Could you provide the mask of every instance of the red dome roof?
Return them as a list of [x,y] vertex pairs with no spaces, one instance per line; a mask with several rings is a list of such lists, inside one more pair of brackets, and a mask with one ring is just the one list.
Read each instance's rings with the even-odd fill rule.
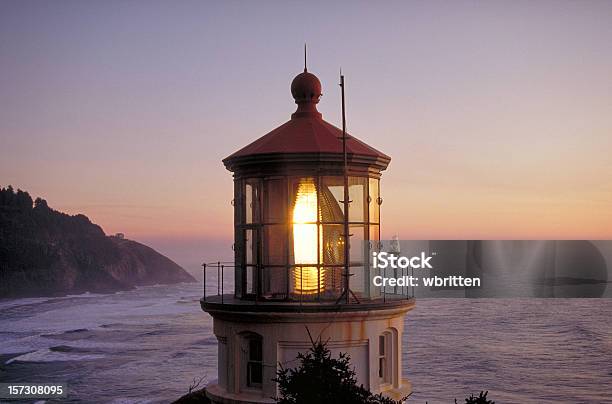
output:
[[[307,117],[293,117],[287,122],[226,158],[227,160],[250,155],[278,153],[342,153],[342,130],[327,122],[319,117],[309,116]],[[390,160],[390,157],[350,135],[347,139],[347,153],[376,157]]]
[[[321,84],[317,77],[311,73],[305,71],[294,78],[291,87],[291,91],[299,107],[288,122],[280,126],[229,156],[223,160],[226,166],[231,169],[232,163],[242,158],[259,155],[282,154],[302,154],[306,153],[329,154],[342,154],[342,130],[323,120],[321,115],[316,108],[321,92]],[[347,151],[349,155],[355,155],[373,158],[387,165],[391,158],[352,136],[347,136]]]

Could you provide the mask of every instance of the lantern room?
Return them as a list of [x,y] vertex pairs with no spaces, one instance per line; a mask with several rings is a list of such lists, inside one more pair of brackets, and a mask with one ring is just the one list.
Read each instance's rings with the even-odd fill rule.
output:
[[[321,83],[317,77],[305,70],[293,79],[290,90],[298,107],[289,121],[223,160],[226,168],[234,173],[235,279],[235,298],[271,301],[307,301],[338,300],[346,287],[345,279],[348,275],[351,294],[355,299],[367,299],[379,296],[381,292],[372,286],[368,250],[376,248],[380,238],[380,175],[390,162],[389,157],[348,134],[345,139],[346,161],[343,146],[343,131],[323,120],[316,107],[321,95]],[[347,183],[349,202],[344,204],[345,174]],[[348,222],[349,245],[345,247],[346,239],[346,218]],[[348,262],[344,261],[348,251]]]

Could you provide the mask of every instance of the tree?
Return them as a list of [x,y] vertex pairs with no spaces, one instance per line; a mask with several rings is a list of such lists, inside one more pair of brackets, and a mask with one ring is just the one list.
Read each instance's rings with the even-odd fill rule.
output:
[[331,353],[324,343],[319,340],[314,342],[308,353],[299,353],[297,358],[301,365],[294,369],[285,369],[281,366],[275,379],[279,386],[280,398],[276,399],[279,404],[300,404],[323,403],[346,404],[401,404],[407,397],[399,401],[392,400],[379,394],[375,395],[361,385],[357,386],[356,373],[350,363],[350,355],[341,352],[337,358],[332,358]]
[[39,197],[37,197],[34,203],[34,208],[37,209],[48,210],[49,208],[47,203],[46,200]]
[[32,206],[33,202],[31,197],[28,192],[18,189],[16,195],[15,199],[16,201],[16,206],[19,210],[23,211],[27,211],[32,209]]
[[[487,399],[487,397],[488,391],[485,392],[481,391],[478,397],[476,397],[472,394],[467,398],[465,399],[465,403],[468,404],[495,404],[495,402]],[[455,398],[455,403],[457,403],[457,401]]]
[[23,191],[19,188],[16,193],[11,185],[6,188],[0,188],[0,206],[6,206],[12,208],[17,208],[17,210],[28,211],[32,209],[32,199],[28,192]]

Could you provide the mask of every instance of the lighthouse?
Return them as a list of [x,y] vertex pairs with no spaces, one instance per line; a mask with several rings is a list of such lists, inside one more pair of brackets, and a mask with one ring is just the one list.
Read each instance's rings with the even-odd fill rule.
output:
[[[391,158],[324,120],[316,108],[322,94],[321,82],[305,66],[304,71],[296,76],[291,83],[291,94],[297,106],[290,120],[224,159],[223,164],[234,175],[234,263],[204,264],[205,293],[200,306],[213,317],[213,331],[218,341],[218,378],[207,385],[207,395],[214,403],[272,403],[277,393],[275,379],[278,368],[296,366],[298,352],[307,352],[312,345],[311,336],[325,341],[335,357],[339,352],[349,353],[359,383],[374,392],[398,399],[411,393],[410,382],[402,376],[402,340],[405,314],[414,307],[414,299],[407,294],[374,286],[373,278],[381,273],[371,263],[372,251],[380,251],[381,174],[389,165]],[[206,282],[217,282],[216,293],[206,295]],[[225,289],[232,278],[234,290]]]

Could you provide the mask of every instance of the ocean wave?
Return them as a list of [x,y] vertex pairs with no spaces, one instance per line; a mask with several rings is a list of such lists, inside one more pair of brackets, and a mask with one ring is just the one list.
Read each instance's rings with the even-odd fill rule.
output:
[[76,328],[78,329],[68,330],[63,333],[65,334],[80,333],[89,331],[89,329],[85,328]]
[[83,353],[87,354],[90,353],[90,350],[86,348],[81,348],[68,345],[56,345],[58,346],[53,346],[48,349],[53,352],[72,353]]
[[[68,346],[67,343],[74,349],[83,351],[88,350],[90,351],[95,350],[115,350],[132,346],[125,342],[111,342],[104,340],[94,340],[87,338],[74,339],[75,336],[83,335],[81,333],[89,332],[89,330],[83,331],[72,330],[74,331],[29,335],[25,336],[17,334],[7,333],[0,333],[0,354],[20,354],[35,351],[50,349],[55,346]],[[62,338],[63,335],[73,337],[69,339]]]
[[218,341],[217,340],[216,336],[212,335],[212,336],[202,339],[195,341],[194,341],[192,345],[195,346],[203,346],[216,345]]
[[177,304],[197,304],[201,301],[200,300],[199,298],[181,298],[181,299],[176,301]]
[[39,297],[37,298],[28,298],[8,299],[4,299],[0,300],[0,310],[4,311],[5,310],[16,307],[42,303],[46,302],[52,299],[48,297]]
[[167,331],[165,330],[151,330],[153,331],[149,331],[139,334],[139,336],[152,336],[161,335],[167,333]]
[[108,293],[94,293],[87,291],[79,294],[72,294],[61,297],[62,298],[79,298],[96,297],[100,297],[105,296],[110,294],[114,294],[114,292]]
[[42,338],[41,335],[30,335],[24,336],[12,333],[7,333],[2,335],[0,347],[0,354],[6,355],[9,354],[17,354],[34,351],[40,349],[47,348],[49,343]]
[[106,323],[108,324],[103,324],[98,327],[100,328],[105,329],[107,328],[111,328],[123,326],[127,326],[127,324],[123,323]]
[[5,362],[7,365],[14,362],[52,362],[75,361],[95,360],[104,358],[104,355],[94,354],[74,354],[54,351],[50,349],[42,349],[31,352],[12,358]]

